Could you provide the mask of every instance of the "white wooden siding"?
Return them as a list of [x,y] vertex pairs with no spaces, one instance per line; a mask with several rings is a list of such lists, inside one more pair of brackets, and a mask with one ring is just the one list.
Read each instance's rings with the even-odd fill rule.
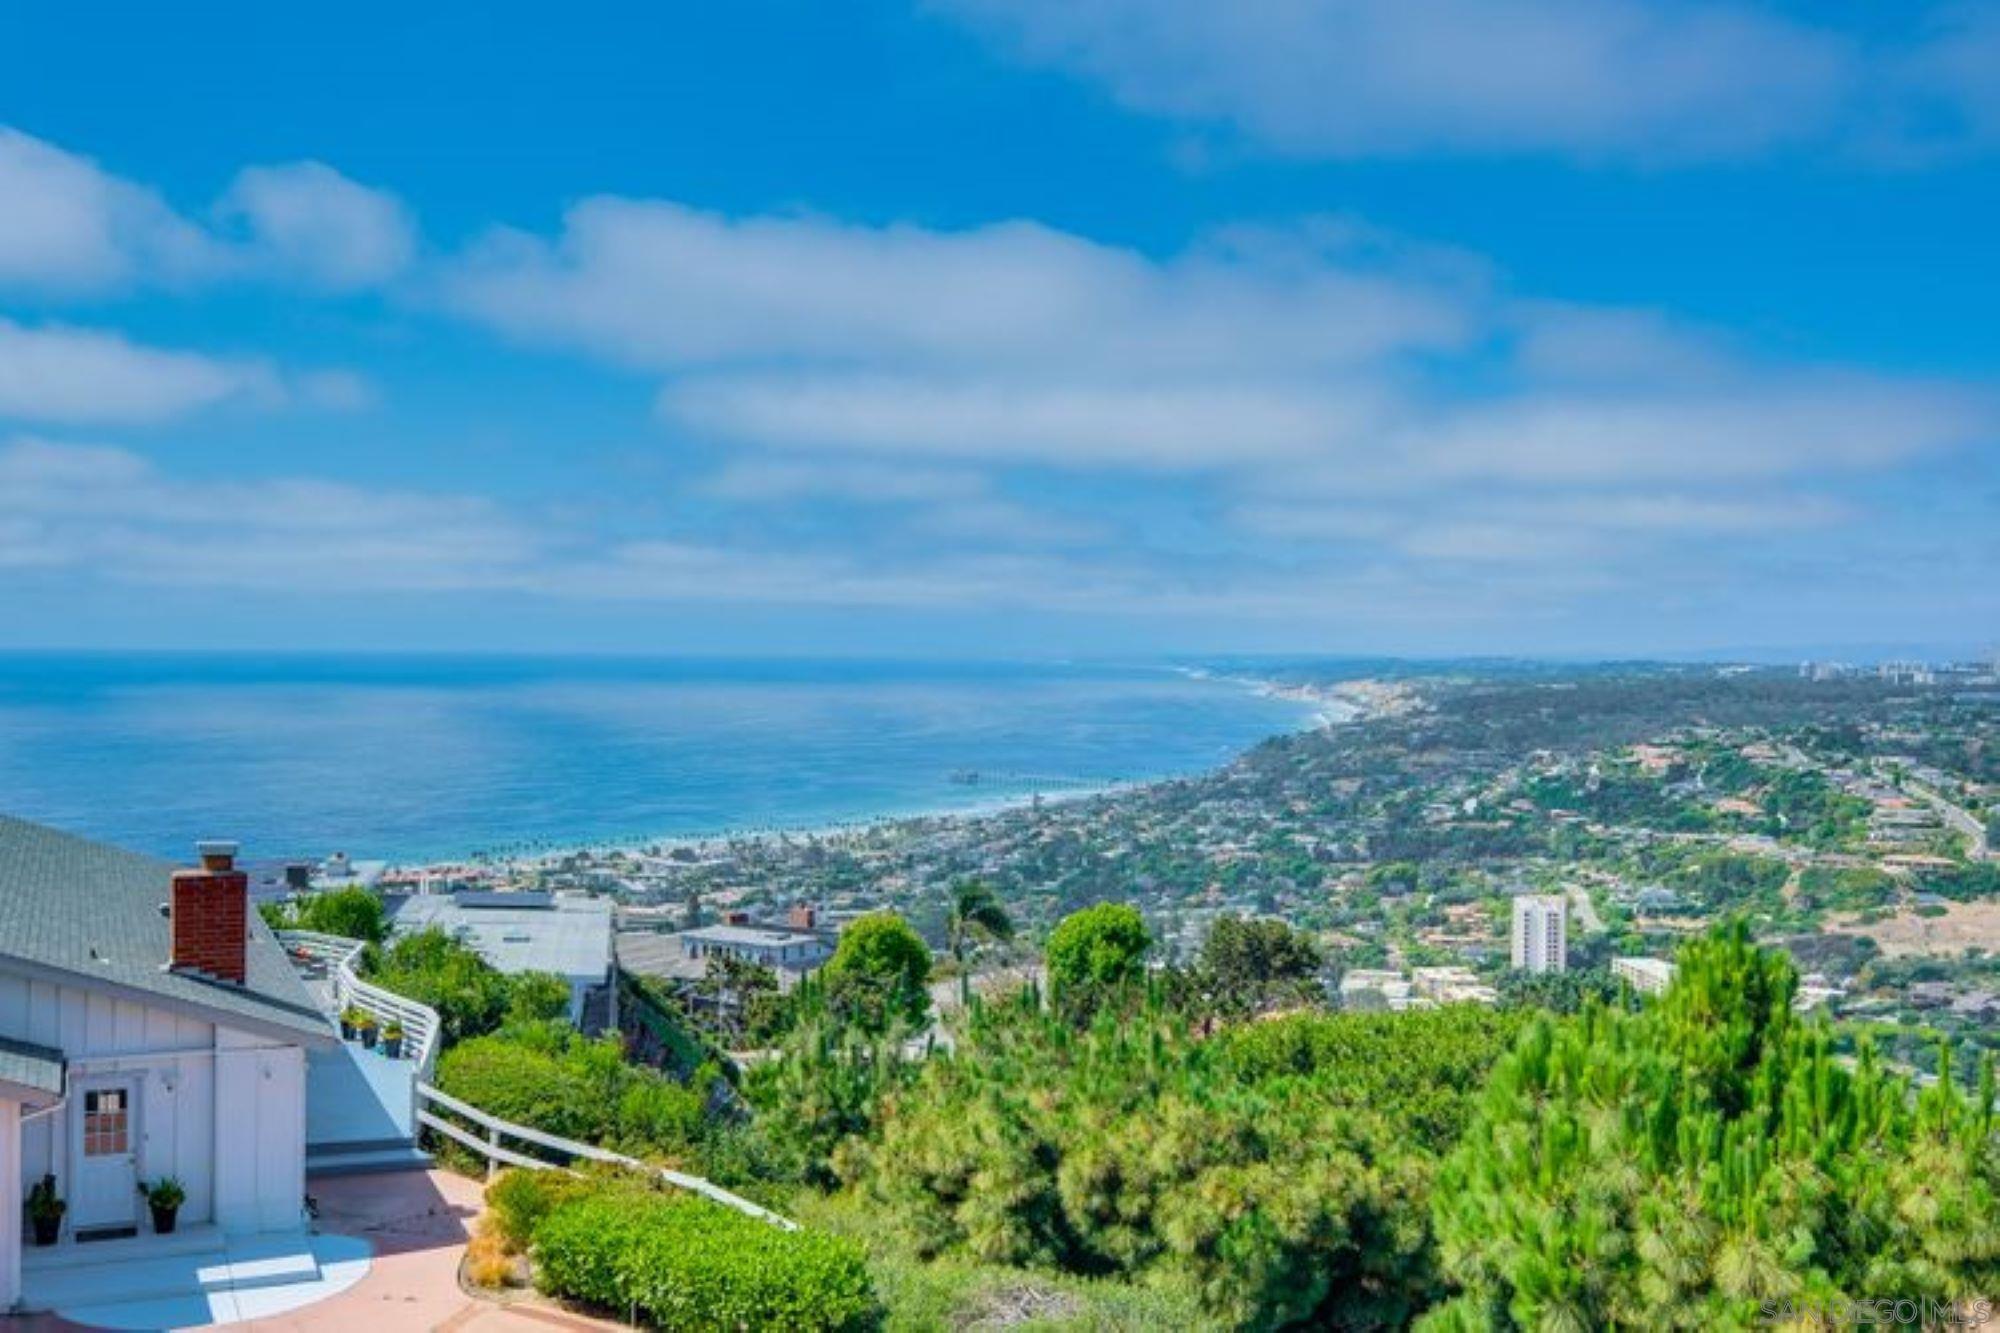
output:
[[[70,1063],[72,1082],[99,1072],[140,1075],[137,1112],[138,1170],[142,1180],[173,1174],[189,1193],[181,1215],[189,1222],[213,1221],[232,1231],[287,1229],[300,1226],[304,1189],[304,1056],[299,1047],[213,1025],[175,1012],[88,989],[0,971],[0,1035],[62,1049]],[[73,1125],[81,1106],[72,1104],[21,1127],[22,1190],[52,1170],[66,1189]]]

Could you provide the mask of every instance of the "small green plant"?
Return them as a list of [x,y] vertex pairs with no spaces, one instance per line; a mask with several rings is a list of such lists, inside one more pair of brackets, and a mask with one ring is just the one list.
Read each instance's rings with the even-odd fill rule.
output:
[[377,1030],[378,1023],[374,1016],[366,1012],[356,1009],[352,1024],[357,1031],[366,1032]]
[[66,1213],[66,1203],[57,1192],[55,1176],[51,1173],[43,1176],[29,1191],[26,1204],[30,1217],[36,1219],[59,1219]]
[[140,1182],[138,1189],[145,1197],[150,1208],[166,1210],[177,1209],[186,1202],[186,1189],[178,1178],[168,1175],[151,1182]]
[[384,1040],[392,1042],[400,1042],[404,1036],[404,1030],[400,1023],[392,1020],[382,1030],[382,1036]]

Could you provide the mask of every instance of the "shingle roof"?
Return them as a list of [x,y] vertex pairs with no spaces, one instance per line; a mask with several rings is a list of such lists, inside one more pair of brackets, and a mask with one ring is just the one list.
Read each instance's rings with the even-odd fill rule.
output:
[[0,1081],[44,1091],[59,1097],[65,1090],[65,1060],[62,1052],[25,1042],[0,1037]]
[[301,1038],[332,1038],[330,1020],[318,1009],[265,923],[253,912],[247,955],[247,984],[238,986],[168,970],[171,925],[160,909],[170,896],[171,864],[0,814],[0,967],[13,960],[33,968],[52,969],[178,1007],[199,1009],[209,1021],[278,1029]]

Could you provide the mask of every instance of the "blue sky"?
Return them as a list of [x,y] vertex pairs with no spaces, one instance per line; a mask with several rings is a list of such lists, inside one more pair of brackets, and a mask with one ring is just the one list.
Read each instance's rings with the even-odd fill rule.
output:
[[1591,653],[1989,647],[2000,638],[2000,264],[2000,7],[1623,0],[977,0],[742,3],[717,6],[346,6],[337,22],[280,7],[202,18],[161,6],[78,4],[10,15],[0,77],[0,643],[994,655],[1211,651]]

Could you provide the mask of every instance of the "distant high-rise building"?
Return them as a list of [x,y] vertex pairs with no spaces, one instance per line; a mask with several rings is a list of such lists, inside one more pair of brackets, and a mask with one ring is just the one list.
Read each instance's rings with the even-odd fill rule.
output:
[[1566,898],[1561,895],[1523,895],[1513,898],[1512,933],[1512,964],[1515,968],[1537,973],[1567,970],[1566,935]]

